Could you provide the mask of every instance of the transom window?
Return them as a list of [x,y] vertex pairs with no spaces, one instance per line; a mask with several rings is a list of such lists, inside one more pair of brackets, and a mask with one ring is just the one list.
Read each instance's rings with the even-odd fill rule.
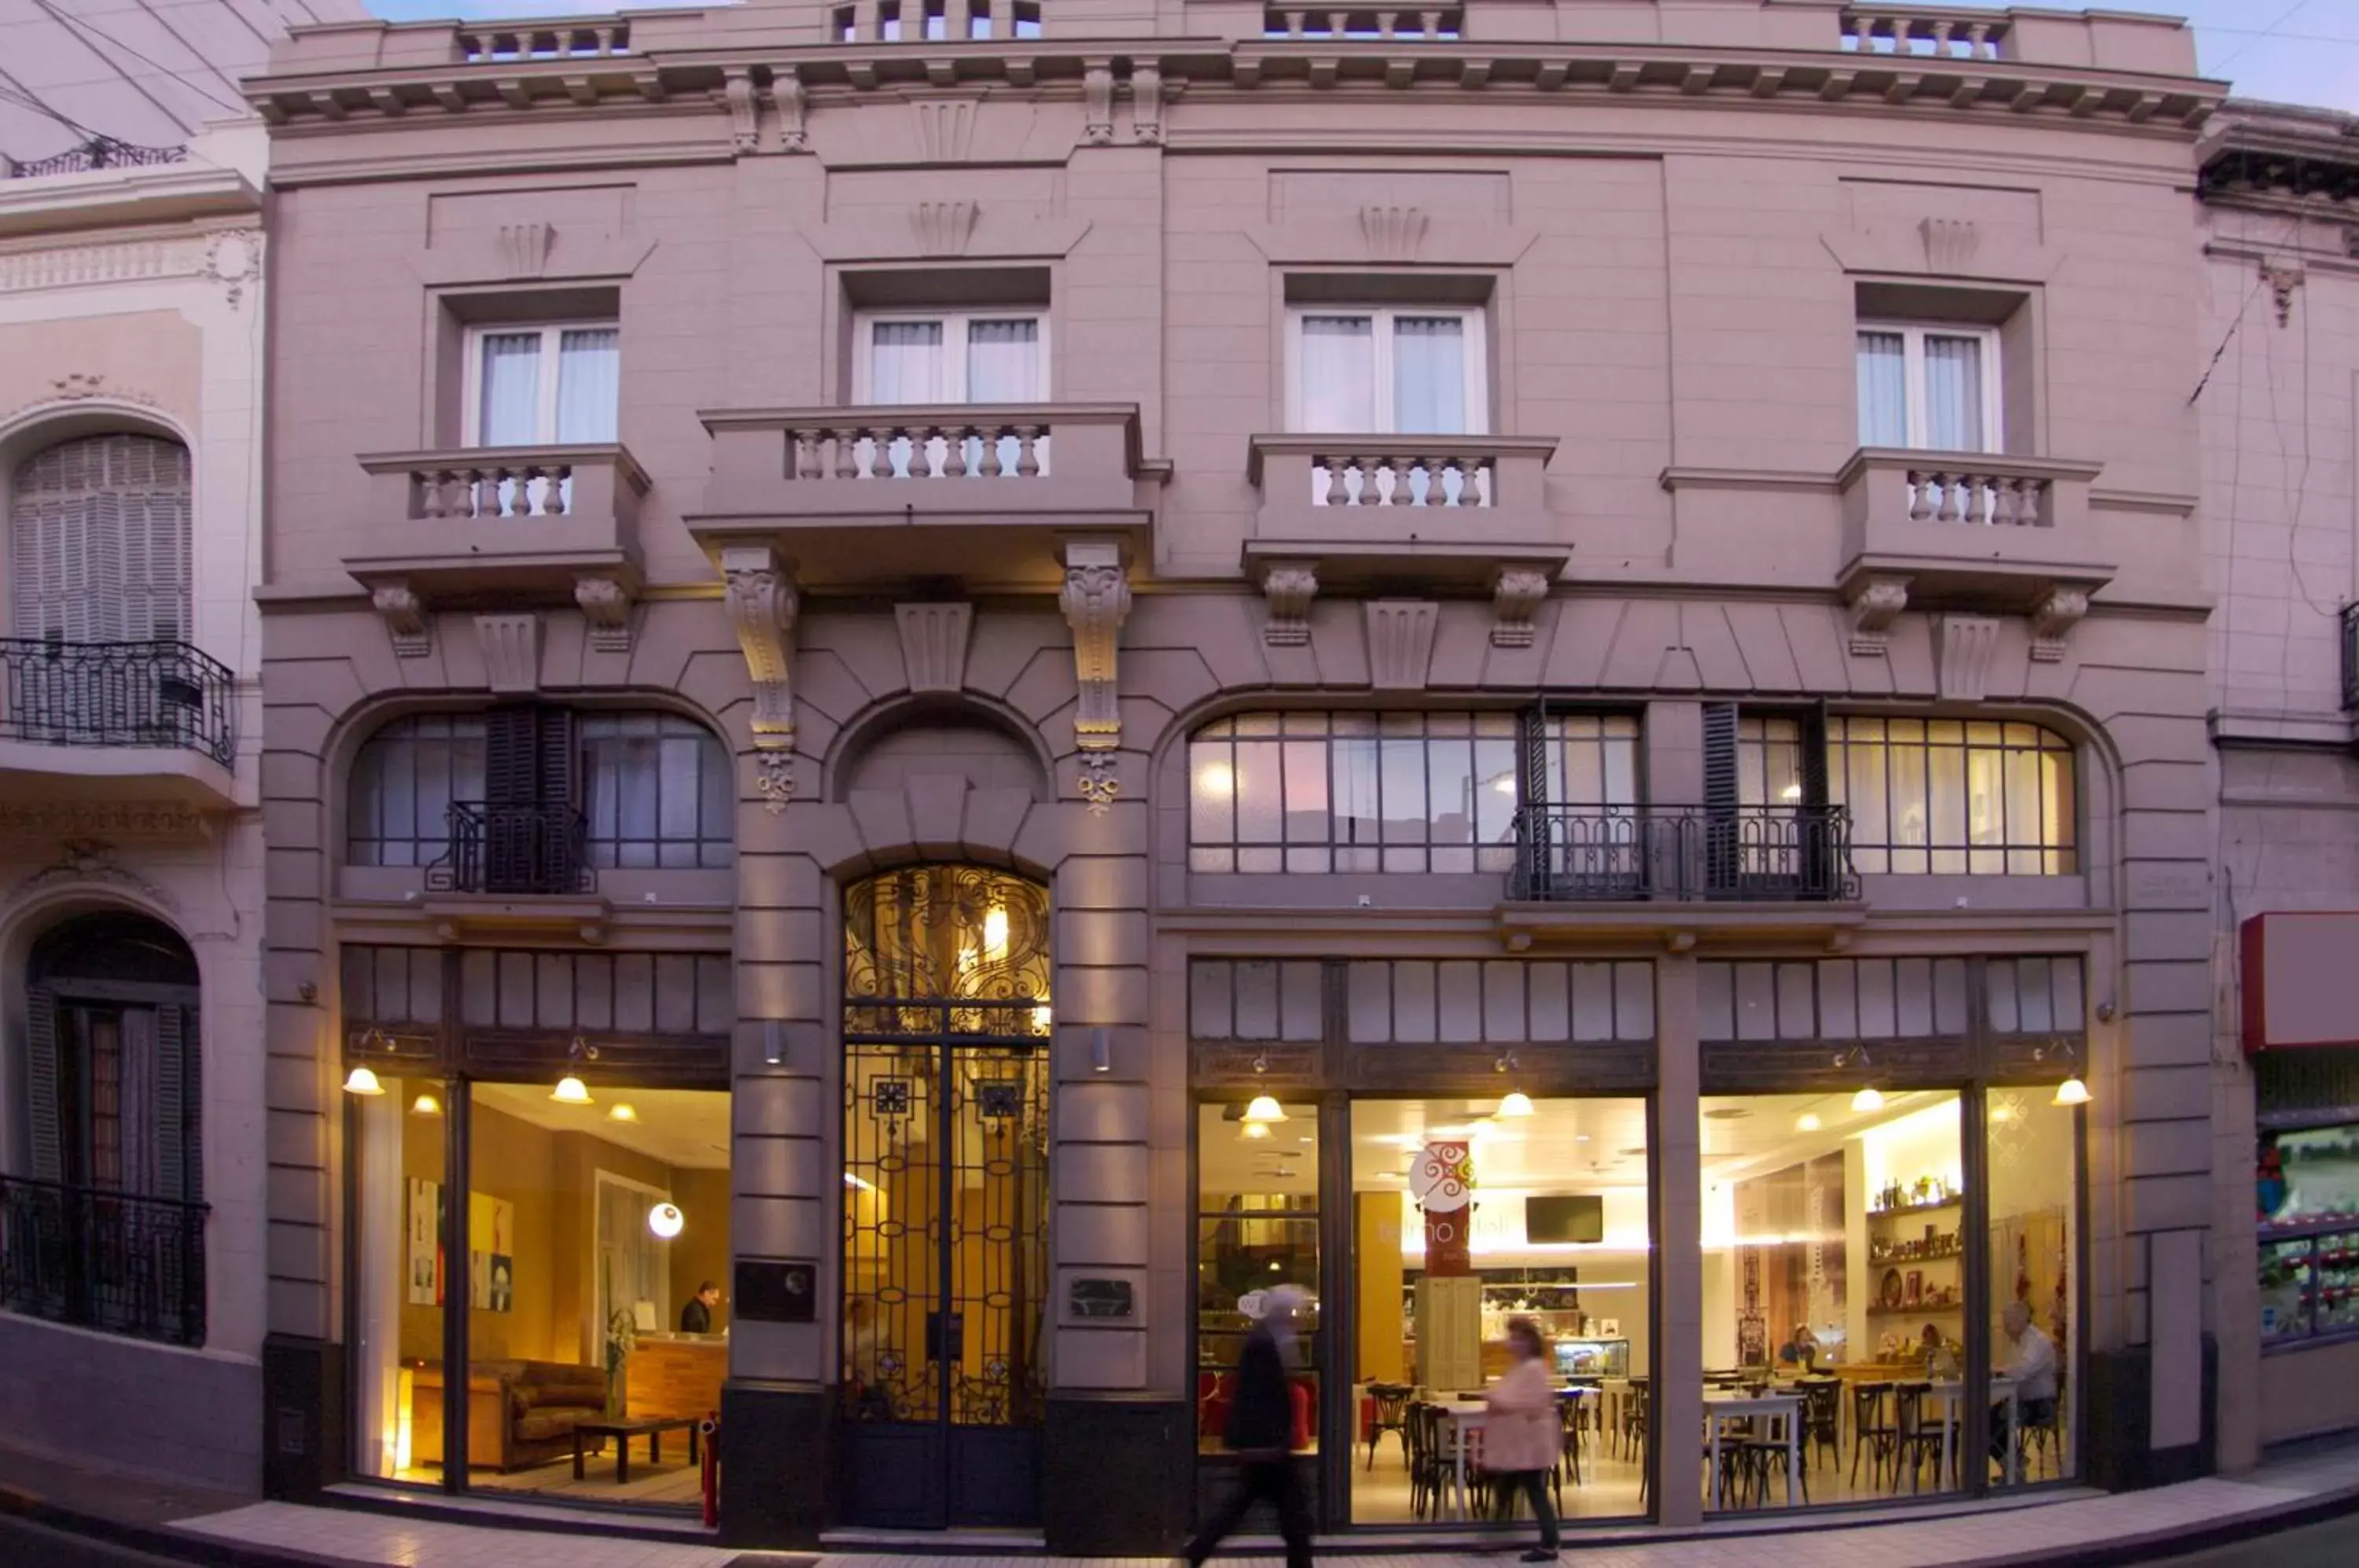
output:
[[1856,339],[1860,444],[1864,446],[1966,452],[1995,452],[2002,443],[1998,334],[1993,330],[1966,327],[1875,322],[1862,324]]
[[[527,726],[520,739],[485,714],[422,714],[396,721],[370,738],[356,759],[349,809],[347,856],[353,866],[424,866],[442,861],[451,850],[452,805],[482,804],[497,793],[494,782],[527,776],[540,805],[579,811],[585,828],[587,863],[594,868],[688,868],[728,866],[734,860],[734,784],[726,751],[710,732],[685,717],[648,712],[569,713],[554,709],[540,711],[563,722]],[[509,751],[552,746],[562,755],[556,766],[513,767]]]
[[1488,428],[1483,312],[1479,310],[1298,308],[1290,312],[1287,345],[1288,418],[1290,430],[1306,433],[1483,434]]
[[1925,719],[1842,717],[1829,720],[1829,785],[1832,802],[1850,808],[1854,864],[1862,874],[2071,875],[2077,872],[2075,750],[2061,735],[2028,724]]
[[617,440],[619,391],[619,330],[612,321],[477,329],[469,335],[465,427],[469,445],[489,447],[612,442]]

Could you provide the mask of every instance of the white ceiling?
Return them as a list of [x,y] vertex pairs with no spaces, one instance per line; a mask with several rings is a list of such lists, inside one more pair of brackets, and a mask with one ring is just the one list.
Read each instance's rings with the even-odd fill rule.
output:
[[[549,1130],[586,1134],[676,1169],[728,1170],[731,1162],[730,1096],[726,1093],[650,1089],[614,1090],[593,1087],[596,1103],[590,1106],[567,1105],[550,1100],[549,1085],[478,1083],[473,1086],[476,1102]],[[617,1104],[627,1104],[638,1114],[636,1122],[614,1122],[610,1114]]]
[[[1497,1100],[1361,1100],[1353,1105],[1353,1187],[1358,1191],[1399,1190],[1410,1154],[1432,1137],[1474,1136],[1477,1180],[1486,1187],[1535,1191],[1592,1191],[1607,1187],[1644,1187],[1647,1174],[1647,1112],[1643,1099],[1536,1100],[1534,1116],[1503,1121],[1492,1116]],[[1951,1095],[1895,1092],[1875,1114],[1852,1111],[1851,1094],[1710,1097],[1701,1101],[1702,1177],[1708,1181],[1728,1181],[1787,1167],[1840,1147],[1846,1139]],[[1206,1193],[1256,1192],[1315,1195],[1318,1179],[1315,1106],[1288,1105],[1288,1121],[1270,1127],[1267,1138],[1247,1138],[1234,1105],[1200,1106],[1200,1187]],[[1806,1114],[1819,1117],[1819,1130],[1801,1132],[1796,1124]]]

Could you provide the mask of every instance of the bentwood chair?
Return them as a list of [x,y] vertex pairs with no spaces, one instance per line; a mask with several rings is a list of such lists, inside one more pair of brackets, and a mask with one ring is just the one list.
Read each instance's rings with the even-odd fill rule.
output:
[[1364,1468],[1372,1470],[1374,1457],[1382,1436],[1390,1432],[1400,1439],[1406,1465],[1408,1459],[1408,1411],[1414,1390],[1405,1384],[1372,1383],[1367,1390],[1374,1407],[1368,1438],[1368,1455]]
[[1869,1487],[1880,1486],[1886,1466],[1892,1465],[1897,1477],[1897,1433],[1891,1402],[1895,1386],[1888,1382],[1864,1382],[1853,1385],[1854,1432],[1854,1453],[1849,1483],[1856,1488],[1862,1457],[1869,1461]]

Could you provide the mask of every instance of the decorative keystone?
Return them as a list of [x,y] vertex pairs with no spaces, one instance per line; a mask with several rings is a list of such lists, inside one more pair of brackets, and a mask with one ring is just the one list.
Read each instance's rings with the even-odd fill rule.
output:
[[915,692],[954,692],[962,691],[973,617],[973,605],[962,602],[897,604],[895,612],[904,655],[908,688]]
[[1430,601],[1376,600],[1364,605],[1372,685],[1378,691],[1422,691],[1427,683],[1431,650],[1438,626],[1440,605]]
[[542,619],[535,613],[476,615],[473,619],[490,691],[497,696],[530,696],[539,691]]
[[2000,630],[2000,622],[1995,617],[1956,615],[1941,615],[1936,645],[1937,674],[1940,696],[1946,701],[1980,702],[1985,697]]

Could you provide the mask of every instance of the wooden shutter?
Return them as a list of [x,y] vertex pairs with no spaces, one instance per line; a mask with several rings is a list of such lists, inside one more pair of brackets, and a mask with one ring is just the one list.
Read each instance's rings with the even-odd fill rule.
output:
[[65,1172],[60,1114],[62,1063],[59,1040],[57,996],[49,987],[35,984],[27,988],[27,1118],[32,1177],[38,1181],[62,1181]]
[[1518,894],[1527,898],[1547,898],[1553,867],[1551,824],[1548,816],[1549,764],[1555,745],[1547,702],[1544,697],[1521,715],[1518,771],[1519,811],[1517,839]]
[[1739,788],[1739,708],[1733,702],[1704,703],[1702,710],[1705,894],[1734,890],[1740,872]]
[[1796,827],[1801,853],[1799,869],[1805,897],[1827,895],[1838,859],[1838,848],[1846,835],[1839,833],[1830,811],[1829,743],[1830,725],[1827,703],[1821,700],[1803,714],[1799,725],[1799,768],[1803,810]]
[[486,716],[486,838],[484,866],[486,890],[514,892],[571,891],[579,871],[569,825],[577,790],[578,745],[573,713],[564,708],[521,705],[495,709]]
[[196,1009],[171,1005],[158,1007],[154,1038],[157,1059],[156,1137],[160,1185],[158,1196],[187,1202],[201,1202],[201,1149],[198,1133],[201,1100],[199,1051]]
[[190,615],[192,502],[190,454],[178,441],[121,432],[61,442],[37,454],[18,468],[11,493],[15,634],[71,642],[189,638]]

